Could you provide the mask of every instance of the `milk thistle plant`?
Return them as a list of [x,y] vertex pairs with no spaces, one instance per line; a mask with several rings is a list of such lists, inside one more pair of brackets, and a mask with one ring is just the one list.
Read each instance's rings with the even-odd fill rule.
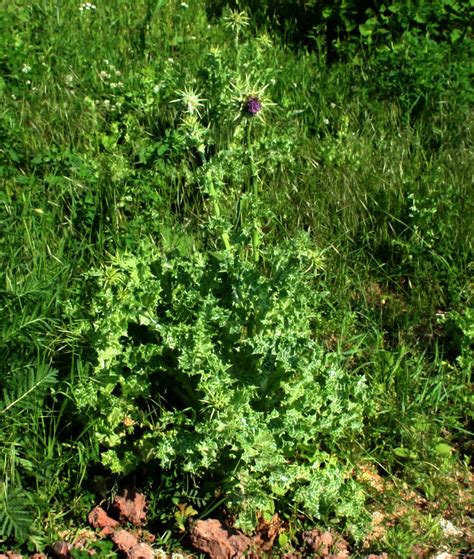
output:
[[265,122],[265,114],[275,105],[267,95],[266,91],[270,83],[260,86],[258,82],[252,84],[249,76],[245,76],[244,80],[231,84],[232,90],[232,98],[234,102],[238,107],[239,111],[234,120],[236,121],[245,117],[256,118],[263,123]]
[[[255,262],[259,261],[261,238],[261,233],[258,198],[258,168],[254,154],[254,143],[252,130],[257,121],[261,124],[266,124],[265,115],[275,105],[267,95],[266,91],[270,84],[260,85],[258,81],[253,82],[247,74],[244,79],[237,80],[231,84],[232,92],[231,98],[238,111],[233,121],[239,125],[243,124],[246,146],[246,155],[250,169],[249,185],[243,187],[242,192],[248,202],[243,203],[243,195],[239,203],[239,217],[251,224],[252,250]],[[248,209],[248,213],[241,210],[245,205]]]
[[226,250],[206,255],[198,250],[189,255],[165,254],[152,245],[144,244],[137,254],[117,254],[110,263],[87,276],[88,289],[94,294],[88,305],[97,365],[75,387],[72,396],[102,450],[102,463],[116,473],[131,473],[142,464],[153,462],[176,481],[192,474],[197,484],[214,475],[217,490],[225,495],[227,507],[236,515],[236,525],[251,533],[260,514],[271,514],[294,504],[311,517],[336,509],[350,523],[359,523],[363,495],[350,475],[351,465],[334,457],[339,444],[352,440],[362,428],[366,393],[364,377],[345,375],[336,356],[326,355],[310,334],[324,295],[317,287],[316,280],[323,256],[306,234],[290,241],[272,249],[265,247],[268,268],[264,274],[258,265]]
[[234,33],[235,46],[237,47],[239,40],[240,33],[249,25],[249,17],[245,11],[229,10],[226,16],[223,17],[224,23],[224,27],[231,29]]
[[171,103],[179,103],[184,106],[184,110],[187,114],[192,115],[196,114],[200,116],[199,109],[204,106],[203,102],[207,99],[200,98],[198,93],[192,88],[185,88],[182,90],[178,90],[177,93],[179,96],[178,98],[171,101]]

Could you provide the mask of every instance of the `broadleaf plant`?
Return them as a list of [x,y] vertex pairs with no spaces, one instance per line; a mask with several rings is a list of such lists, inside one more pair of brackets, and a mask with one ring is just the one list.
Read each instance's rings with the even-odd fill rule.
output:
[[335,454],[342,444],[350,445],[362,428],[366,393],[364,376],[345,373],[335,354],[326,353],[313,337],[322,319],[318,311],[326,294],[318,285],[322,255],[304,234],[294,240],[266,252],[264,266],[226,251],[205,255],[198,251],[189,256],[161,252],[155,247],[143,247],[139,254],[122,254],[88,276],[89,310],[93,326],[88,339],[95,351],[95,365],[72,390],[79,412],[88,422],[102,448],[102,463],[116,473],[129,473],[142,464],[157,462],[162,469],[176,476],[192,475],[195,480],[218,479],[220,493],[227,496],[227,506],[236,515],[238,527],[251,531],[259,515],[296,506],[310,517],[337,516],[355,520],[360,511],[362,492],[350,477],[351,466]]

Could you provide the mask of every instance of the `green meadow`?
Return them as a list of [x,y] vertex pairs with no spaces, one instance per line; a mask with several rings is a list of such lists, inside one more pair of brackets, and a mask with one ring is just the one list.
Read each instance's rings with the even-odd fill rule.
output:
[[[57,539],[72,540],[95,504],[108,503],[123,486],[133,483],[148,499],[148,529],[156,536],[155,549],[204,557],[190,547],[186,534],[195,519],[215,518],[251,536],[262,522],[278,518],[281,528],[268,557],[283,557],[302,549],[301,533],[318,528],[343,535],[354,558],[383,552],[393,557],[467,556],[474,543],[471,521],[474,330],[472,298],[474,198],[472,0],[351,1],[307,0],[147,0],[82,3],[68,0],[0,1],[0,551],[47,552]],[[117,557],[105,540],[93,542],[99,557]]]

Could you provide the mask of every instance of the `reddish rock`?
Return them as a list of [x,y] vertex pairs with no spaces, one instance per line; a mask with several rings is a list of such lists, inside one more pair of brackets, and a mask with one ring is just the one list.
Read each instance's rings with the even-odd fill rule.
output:
[[144,543],[140,543],[135,546],[129,551],[127,555],[127,559],[154,559],[155,555],[154,551],[148,544]]
[[133,490],[124,489],[123,495],[116,496],[113,503],[113,508],[119,517],[121,521],[127,521],[137,526],[142,525],[146,519],[146,499],[144,495]]
[[57,541],[52,545],[51,550],[53,557],[60,559],[69,559],[70,557],[69,552],[72,546],[68,543],[64,541]]
[[120,551],[128,552],[138,544],[138,541],[135,535],[123,529],[119,529],[112,534],[111,538]]
[[196,521],[192,526],[190,533],[190,538],[193,546],[200,551],[208,554],[211,559],[238,559],[244,556],[245,551],[248,549],[252,542],[250,538],[239,532],[232,532],[223,528],[220,522],[214,519]]
[[36,553],[31,556],[31,559],[47,559],[47,556],[43,553]]
[[119,522],[108,515],[102,507],[97,506],[88,514],[88,521],[91,526],[97,529],[101,529],[103,534],[108,535],[113,533],[117,526],[119,526]]

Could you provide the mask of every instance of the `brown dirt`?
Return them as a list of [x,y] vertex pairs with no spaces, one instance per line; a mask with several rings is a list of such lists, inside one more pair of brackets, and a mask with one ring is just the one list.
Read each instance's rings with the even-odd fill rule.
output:
[[[460,557],[467,557],[467,550],[473,547],[472,527],[469,523],[472,501],[473,477],[462,472],[454,479],[445,480],[446,492],[432,501],[404,484],[396,485],[393,481],[380,475],[374,466],[361,464],[354,471],[353,476],[365,485],[367,493],[372,496],[372,525],[362,545],[366,559],[388,559],[387,554],[377,551],[384,549],[390,530],[408,526],[416,542],[416,535],[420,536],[418,542],[413,545],[410,556],[414,559],[448,559],[449,553],[442,553],[448,546],[434,545],[424,539],[425,518],[442,516],[440,527],[446,534],[446,544],[451,543],[462,550]],[[125,559],[169,559],[173,556],[159,550],[154,551],[151,546],[155,540],[155,536],[144,528],[147,519],[146,500],[144,495],[132,489],[127,489],[114,499],[108,512],[99,506],[94,507],[87,517],[93,529],[77,531],[67,530],[59,534],[59,540],[52,545],[48,554],[38,553],[31,555],[31,559],[71,559],[71,549],[84,549],[91,555],[98,556],[93,543],[106,538],[112,539],[119,556]],[[278,545],[279,535],[288,533],[288,527],[276,514],[269,519],[260,518],[255,534],[251,537],[229,527],[215,519],[188,522],[189,541],[197,553],[180,555],[190,559],[201,553],[209,559],[267,559]],[[299,543],[278,555],[282,559],[349,559],[351,550],[347,541],[333,530],[325,531],[315,528],[299,534]],[[0,553],[0,559],[22,559],[21,555],[12,551]]]
[[270,552],[278,535],[283,531],[283,523],[277,514],[274,514],[272,518],[268,521],[261,517],[258,524],[254,541],[258,549],[260,549],[265,552]]
[[349,559],[349,544],[340,536],[330,531],[322,532],[317,529],[312,529],[314,530],[304,532],[302,536],[303,541],[307,547],[307,551],[317,557],[328,559]]

